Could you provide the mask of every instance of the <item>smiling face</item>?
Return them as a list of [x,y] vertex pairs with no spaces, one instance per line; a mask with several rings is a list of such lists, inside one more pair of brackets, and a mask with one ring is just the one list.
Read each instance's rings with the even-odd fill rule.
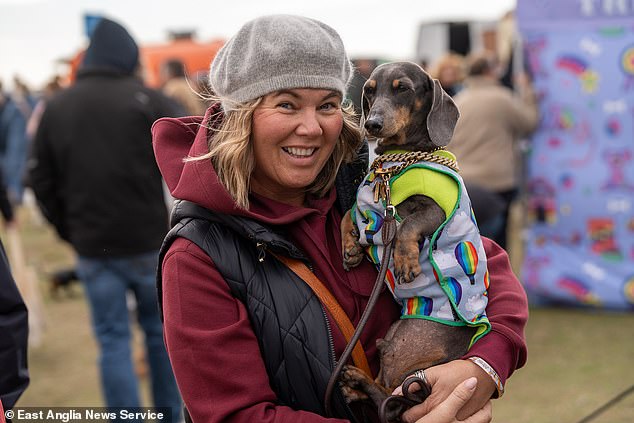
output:
[[252,139],[255,162],[255,167],[251,177],[251,191],[286,204],[300,205],[304,203],[306,190],[315,180],[331,155],[343,128],[343,116],[341,106],[341,95],[334,91],[318,89],[292,89],[277,92],[267,95],[254,111],[253,118]]

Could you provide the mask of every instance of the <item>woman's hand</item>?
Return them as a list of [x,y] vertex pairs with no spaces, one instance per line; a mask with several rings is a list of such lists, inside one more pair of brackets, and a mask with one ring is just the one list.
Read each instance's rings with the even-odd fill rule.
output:
[[[454,415],[457,420],[446,420],[451,422],[464,420],[472,415],[485,407],[496,389],[494,382],[489,375],[477,365],[469,360],[455,360],[447,363],[431,367],[425,370],[425,376],[431,387],[431,394],[422,404],[412,407],[403,414],[402,418],[404,422],[411,423],[415,422],[423,416],[432,415],[436,409],[440,408],[451,395],[455,395],[456,390],[460,389],[462,382],[472,377],[477,378],[477,384],[464,402],[455,410]],[[414,383],[410,389],[414,390],[418,385]],[[488,404],[488,414],[491,414],[491,408]],[[399,393],[400,387],[394,392]],[[445,419],[438,422],[444,423]],[[433,420],[422,420],[425,422]]]
[[486,423],[490,422],[492,418],[491,408],[491,402],[489,401],[478,411],[474,414],[463,420],[457,420],[457,414],[463,407],[473,396],[476,391],[476,386],[479,384],[477,378],[471,377],[459,385],[451,392],[447,398],[443,401],[428,414],[416,421],[416,423]]

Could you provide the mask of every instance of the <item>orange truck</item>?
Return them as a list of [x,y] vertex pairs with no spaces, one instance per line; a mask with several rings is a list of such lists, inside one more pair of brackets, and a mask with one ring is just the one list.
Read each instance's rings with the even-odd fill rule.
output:
[[[142,68],[142,75],[146,84],[157,89],[163,84],[161,73],[162,66],[167,61],[176,59],[181,61],[185,66],[188,77],[193,81],[198,81],[208,73],[210,64],[218,51],[225,44],[225,39],[216,39],[205,42],[199,42],[193,39],[192,33],[185,33],[177,34],[171,33],[169,42],[160,44],[140,45],[140,60]],[[70,68],[68,78],[69,83],[73,81],[83,56],[83,49],[67,62]]]
[[172,40],[164,44],[146,45],[140,46],[140,58],[143,69],[143,76],[147,85],[156,88],[162,86],[161,70],[164,63],[170,60],[176,59],[182,62],[185,66],[186,72],[189,78],[193,80],[198,80],[209,72],[209,67],[212,60],[218,51],[224,44],[226,40],[220,39],[213,40],[206,42],[198,42],[193,39],[190,33],[176,35],[172,34]]

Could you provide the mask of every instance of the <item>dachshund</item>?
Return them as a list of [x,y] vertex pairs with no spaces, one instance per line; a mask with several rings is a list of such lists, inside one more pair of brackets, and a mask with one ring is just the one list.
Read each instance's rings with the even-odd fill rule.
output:
[[[487,277],[485,255],[464,184],[459,176],[453,155],[442,148],[450,142],[459,113],[456,105],[437,80],[433,79],[416,63],[396,62],[381,65],[375,69],[363,86],[361,122],[367,134],[377,139],[376,158],[369,174],[359,187],[355,206],[347,211],[342,221],[342,244],[344,268],[348,270],[359,264],[366,255],[378,266],[382,248],[380,232],[384,214],[371,208],[387,209],[393,208],[398,225],[393,248],[393,265],[387,272],[386,281],[396,300],[403,304],[403,316],[391,326],[384,338],[376,341],[382,365],[376,381],[351,364],[343,367],[340,383],[347,401],[371,399],[380,408],[395,388],[413,374],[424,375],[417,371],[459,358],[465,354],[471,344],[490,329],[485,313]],[[402,405],[388,407],[386,421],[397,421],[404,410]],[[417,402],[422,402],[429,393],[430,386],[422,386]],[[409,396],[409,384],[404,384],[404,395]],[[413,176],[404,176],[413,171]]]

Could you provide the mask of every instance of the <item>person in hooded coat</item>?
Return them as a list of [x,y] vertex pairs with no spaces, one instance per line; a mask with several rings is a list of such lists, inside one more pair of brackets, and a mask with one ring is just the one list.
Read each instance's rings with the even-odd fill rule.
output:
[[136,300],[136,316],[144,333],[155,407],[171,407],[176,420],[180,409],[180,399],[162,337],[162,325],[158,312],[154,281],[158,250],[168,228],[168,214],[165,204],[161,177],[153,155],[150,127],[160,117],[184,115],[182,109],[162,94],[145,86],[135,75],[139,62],[139,49],[126,29],[116,22],[102,17],[93,32],[75,83],[52,98],[44,112],[34,140],[29,171],[30,182],[43,214],[55,228],[59,236],[71,244],[78,256],[77,271],[90,305],[94,332],[99,344],[99,363],[103,393],[107,407],[140,407],[139,389],[131,355],[131,332],[126,294],[133,293]]
[[[278,259],[284,257],[303,261],[336,299],[354,326],[358,324],[370,296],[378,271],[368,259],[349,271],[344,270],[341,249],[341,220],[367,167],[367,143],[363,145],[352,109],[342,104],[353,71],[339,35],[325,23],[299,16],[273,15],[250,20],[224,45],[211,64],[210,85],[217,98],[204,117],[164,118],[153,124],[154,149],[159,167],[177,203],[172,212],[173,227],[161,250],[158,279],[167,347],[186,408],[194,422],[315,422],[376,421],[376,412],[345,405],[337,388],[333,397],[333,415],[328,418],[323,401],[327,382],[347,343],[333,318],[309,287]],[[406,412],[407,421],[442,423],[469,417],[469,422],[490,421],[489,398],[502,394],[505,380],[526,361],[524,326],[528,317],[526,294],[511,270],[507,254],[489,239],[483,239],[490,275],[488,315],[493,330],[477,341],[463,358],[424,370],[432,386],[432,397]],[[380,367],[377,342],[400,315],[400,307],[384,289],[360,337],[374,376]],[[467,383],[461,404],[449,403]]]

